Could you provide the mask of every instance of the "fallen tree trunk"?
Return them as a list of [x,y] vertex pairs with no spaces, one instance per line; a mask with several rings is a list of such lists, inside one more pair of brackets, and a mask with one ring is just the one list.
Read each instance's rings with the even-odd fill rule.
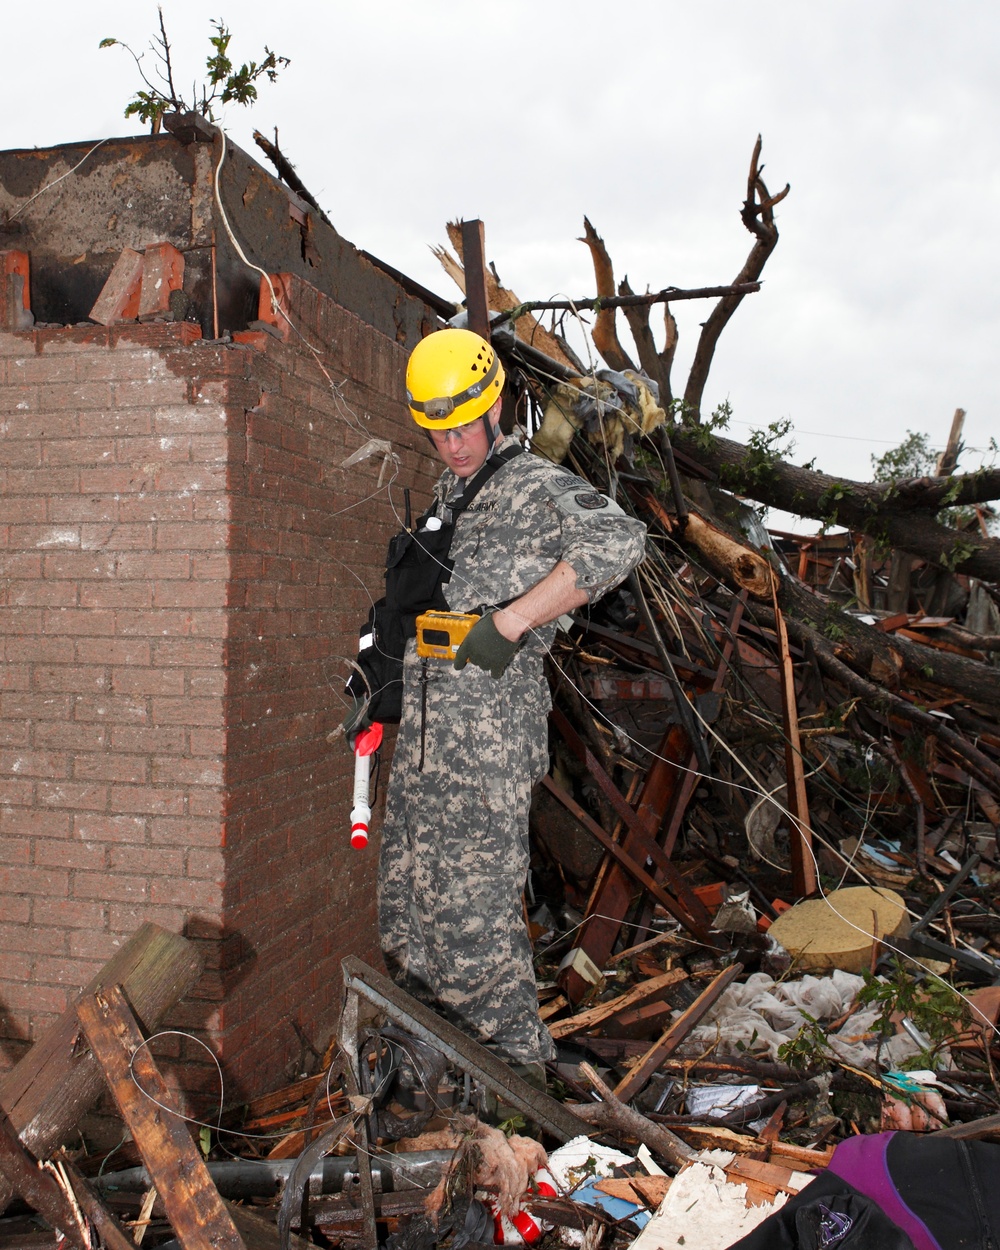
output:
[[1000,497],[1000,469],[939,479],[919,478],[897,483],[853,481],[797,466],[775,457],[764,462],[748,453],[748,446],[689,425],[679,425],[669,431],[674,445],[717,474],[722,485],[765,505],[865,533],[880,544],[903,550],[937,565],[993,582],[1000,581],[1000,539],[960,531],[937,520],[935,515],[945,507],[986,502]]

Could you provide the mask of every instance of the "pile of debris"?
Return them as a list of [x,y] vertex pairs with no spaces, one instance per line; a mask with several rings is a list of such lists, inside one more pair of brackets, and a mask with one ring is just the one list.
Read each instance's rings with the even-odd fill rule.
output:
[[[250,1104],[197,1116],[164,1077],[153,1055],[158,1019],[197,981],[202,964],[192,943],[147,924],[108,965],[61,1020],[0,1083],[0,1204],[0,1247],[25,1248],[158,1246],[191,1250],[317,1246],[474,1249],[484,1245],[654,1246],[765,1247],[777,1221],[804,1238],[780,1244],[813,1246],[801,1229],[864,1214],[871,1245],[906,1246],[891,1229],[925,1218],[944,1247],[996,1225],[995,1199],[973,1202],[976,1173],[995,1171],[1000,1147],[977,1139],[1000,1133],[994,1080],[996,988],[963,1020],[932,982],[834,972],[777,978],[747,971],[728,951],[711,956],[674,928],[612,959],[598,1001],[551,1023],[559,1051],[546,1094],[527,1084],[499,1059],[356,958],[345,960],[341,1027],[315,1073]],[[58,1146],[104,1091],[111,1095],[127,1131],[119,1147],[102,1156]],[[867,1172],[891,1176],[900,1200],[872,1199]],[[935,1069],[903,1070],[910,1059],[934,1054]],[[881,919],[892,922],[891,894],[883,891]],[[955,1172],[945,1192],[925,1182]],[[921,1214],[920,1191],[933,1196],[933,1209]]]

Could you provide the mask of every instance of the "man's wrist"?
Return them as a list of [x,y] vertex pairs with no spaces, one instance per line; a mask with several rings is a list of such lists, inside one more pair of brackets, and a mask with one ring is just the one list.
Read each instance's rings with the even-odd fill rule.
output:
[[529,622],[516,611],[515,605],[509,605],[504,608],[496,610],[493,614],[493,623],[498,633],[509,641],[514,642],[519,641],[529,626]]

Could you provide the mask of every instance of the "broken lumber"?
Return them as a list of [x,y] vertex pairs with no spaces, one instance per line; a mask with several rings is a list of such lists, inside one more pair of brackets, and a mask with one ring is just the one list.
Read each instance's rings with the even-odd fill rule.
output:
[[153,1185],[161,1195],[170,1222],[184,1250],[245,1250],[244,1244],[211,1179],[206,1166],[183,1119],[167,1109],[173,1096],[144,1042],[144,1038],[119,986],[110,986],[82,999],[77,1008],[78,1017],[120,1112],[135,1141]]
[[567,1019],[558,1021],[548,1026],[551,1036],[556,1040],[584,1031],[612,1018],[627,1009],[663,993],[672,986],[688,978],[685,969],[674,969],[642,982],[625,993]]
[[[91,1052],[76,1045],[80,1030],[74,1003],[0,1082],[0,1104],[25,1146],[35,1157],[43,1158],[72,1132],[83,1114],[96,1102],[103,1088],[103,1076]],[[84,991],[83,998],[109,985],[121,985],[143,1027],[151,1031],[170,1008],[194,985],[202,973],[203,959],[194,944],[153,924],[145,924],[112,958]],[[13,1191],[5,1178],[0,1175],[0,1212],[9,1201]]]
[[720,973],[681,1016],[671,1024],[657,1041],[627,1074],[614,1090],[616,1097],[625,1103],[634,1097],[645,1085],[662,1060],[671,1054],[715,1003],[724,991],[743,971],[743,964],[734,963]]

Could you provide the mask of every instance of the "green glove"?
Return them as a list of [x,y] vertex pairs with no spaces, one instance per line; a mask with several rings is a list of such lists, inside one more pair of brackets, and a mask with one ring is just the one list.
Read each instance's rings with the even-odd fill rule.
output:
[[469,631],[460,645],[454,660],[454,669],[462,669],[469,661],[488,672],[495,679],[500,678],[520,646],[520,641],[510,641],[498,632],[491,613],[481,617]]

